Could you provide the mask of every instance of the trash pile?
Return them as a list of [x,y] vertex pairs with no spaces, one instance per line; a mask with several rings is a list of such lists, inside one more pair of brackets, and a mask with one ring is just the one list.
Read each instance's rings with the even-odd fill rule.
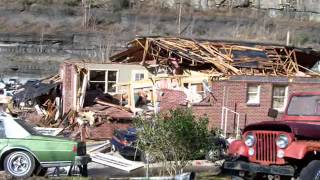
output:
[[61,116],[62,118],[61,105],[61,82],[59,74],[54,76],[50,77],[44,79],[28,82],[22,86],[13,93],[13,97],[14,109],[12,109],[12,112],[23,116],[24,117],[29,117],[28,119],[32,121],[35,125],[46,127],[58,127],[62,123]]

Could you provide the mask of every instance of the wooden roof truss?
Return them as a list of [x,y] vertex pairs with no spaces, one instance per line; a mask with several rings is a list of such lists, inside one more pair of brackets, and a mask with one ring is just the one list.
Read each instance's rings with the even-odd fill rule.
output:
[[[197,69],[209,73],[225,75],[274,75],[293,76],[299,73],[305,75],[302,71],[306,71],[304,66],[301,71],[301,67],[298,63],[296,51],[299,49],[283,46],[241,44],[225,42],[201,41],[179,38],[156,38],[149,37],[145,38],[140,38],[136,39],[130,43],[131,47],[126,51],[113,56],[111,60],[115,61],[138,62],[141,64],[146,66],[151,65],[168,66],[173,69],[186,68]],[[136,51],[141,51],[141,53],[134,53],[129,49],[133,47]],[[312,75],[320,75],[318,73]],[[138,55],[142,57],[135,57]]]

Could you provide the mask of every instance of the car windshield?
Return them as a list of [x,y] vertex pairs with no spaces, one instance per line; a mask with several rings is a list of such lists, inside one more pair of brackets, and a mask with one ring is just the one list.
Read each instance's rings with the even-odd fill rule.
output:
[[320,95],[306,95],[302,96],[296,96],[292,97],[290,104],[289,103],[287,114],[293,116],[319,116],[320,114]]
[[34,126],[30,126],[32,125],[23,120],[18,118],[15,118],[14,120],[27,131],[32,135],[41,135],[32,127]]

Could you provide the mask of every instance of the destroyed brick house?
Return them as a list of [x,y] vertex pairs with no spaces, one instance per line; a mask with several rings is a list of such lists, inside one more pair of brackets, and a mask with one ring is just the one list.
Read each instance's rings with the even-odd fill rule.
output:
[[[136,112],[150,110],[156,113],[163,110],[170,109],[176,106],[191,106],[196,114],[209,116],[209,127],[218,127],[229,133],[235,133],[247,124],[272,119],[267,116],[269,108],[277,109],[281,114],[291,93],[305,91],[319,91],[320,85],[319,61],[320,54],[310,49],[305,49],[280,45],[242,42],[213,41],[163,37],[143,37],[134,40],[128,44],[128,49],[111,57],[112,63],[143,65],[150,73],[148,79],[135,82],[129,80],[125,83],[118,83],[117,87],[125,87],[129,89],[127,96],[130,100],[127,105]],[[134,101],[137,93],[146,93],[145,97],[151,101],[141,110]]]
[[116,86],[117,84],[132,81],[141,80],[148,77],[148,72],[142,65],[127,65],[111,63],[89,63],[82,61],[68,61],[60,65],[60,72],[63,86],[62,87],[62,93],[63,113],[65,114],[71,111],[78,112],[77,116],[89,121],[90,127],[89,133],[87,138],[94,139],[104,139],[111,138],[113,131],[119,128],[126,128],[132,125],[133,113],[129,108],[123,107],[130,102],[126,94],[129,89]]

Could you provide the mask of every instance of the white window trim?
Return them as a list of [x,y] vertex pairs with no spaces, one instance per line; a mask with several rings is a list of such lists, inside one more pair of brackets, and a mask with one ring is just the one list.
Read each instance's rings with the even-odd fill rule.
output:
[[[281,113],[283,113],[285,111],[288,101],[288,86],[284,85],[283,86],[284,88],[285,86],[285,93],[284,100],[284,104],[282,108],[273,108],[273,101],[274,97],[273,88],[272,91],[272,108],[276,110]],[[281,86],[282,85],[274,85],[273,87]]]
[[[260,105],[260,99],[261,85],[255,84],[248,84],[247,87],[247,93],[246,91],[247,95],[247,105]],[[249,101],[249,86],[257,86],[257,101],[253,102],[254,101]]]
[[[108,93],[112,95],[113,94],[117,94],[118,92],[118,88],[116,85],[116,91],[114,92],[108,92],[108,71],[117,71],[116,84],[120,83],[119,82],[119,69],[89,69],[88,71],[89,79],[89,83],[92,82],[104,82],[105,84],[105,89],[104,93]],[[90,78],[91,74],[90,71],[105,71],[105,80],[103,81],[91,81]]]
[[117,85],[115,88],[115,92],[108,92],[108,71],[116,71],[117,75],[116,73],[116,79],[115,84],[118,84],[119,78],[119,70],[117,69],[108,69],[106,70],[105,87],[105,93],[113,94],[117,94],[118,93],[118,89]]

